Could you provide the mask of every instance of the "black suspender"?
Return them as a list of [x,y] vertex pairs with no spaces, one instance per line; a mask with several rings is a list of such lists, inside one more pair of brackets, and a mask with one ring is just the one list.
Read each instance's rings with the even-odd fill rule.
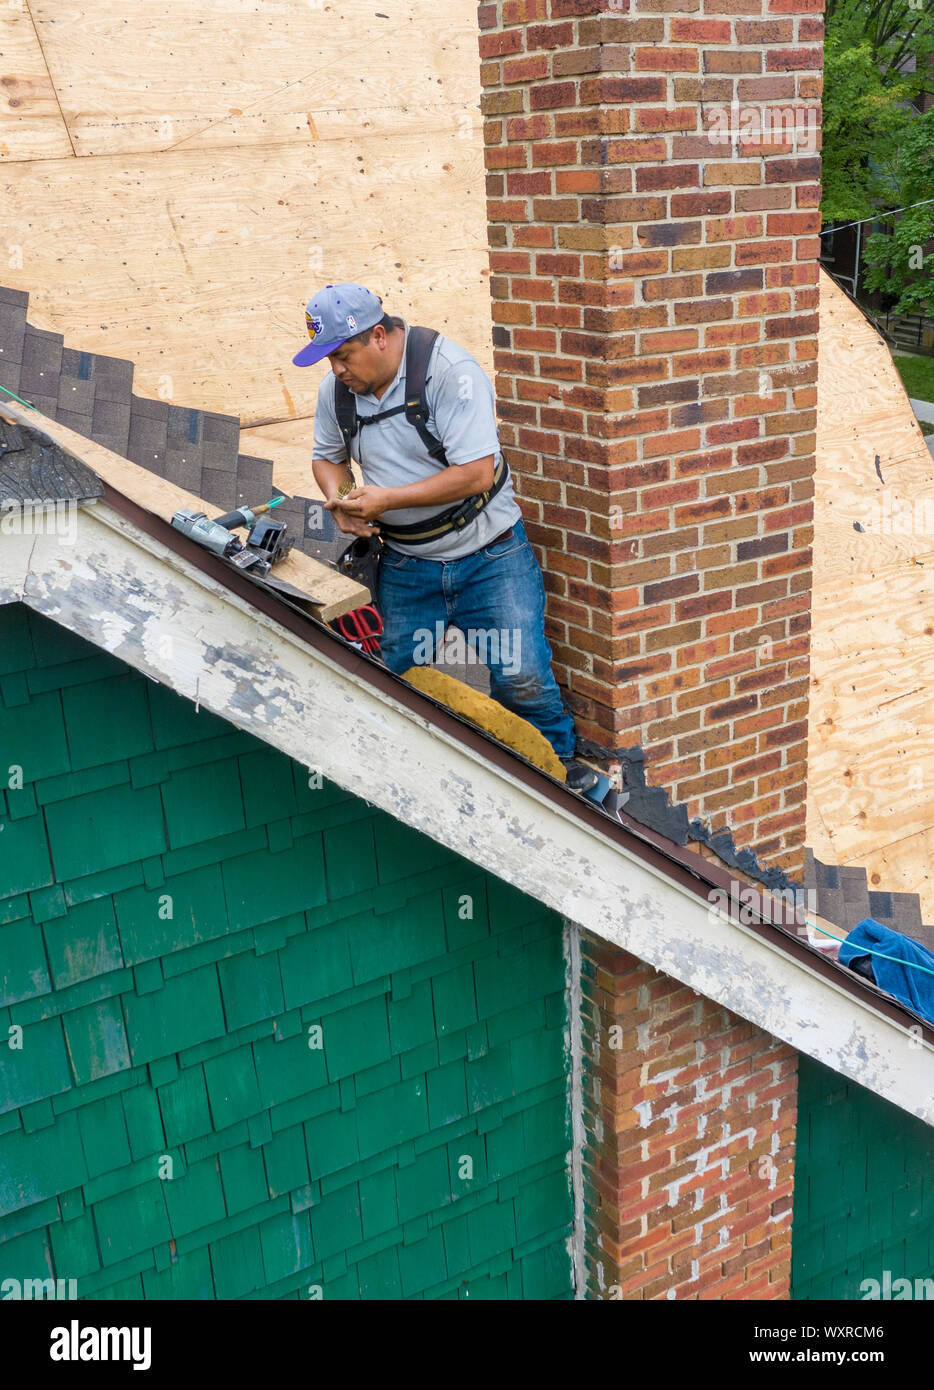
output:
[[405,403],[390,410],[363,416],[358,415],[354,393],[338,378],[335,383],[335,409],[338,423],[347,449],[348,461],[352,460],[351,441],[361,427],[404,413],[408,422],[416,429],[430,456],[446,467],[448,463],[443,445],[428,429],[429,413],[426,394],[428,365],[434,345],[439,335],[436,330],[416,326],[409,328],[406,349],[406,396]]
[[[349,463],[352,459],[351,441],[361,427],[404,413],[408,422],[416,429],[430,456],[444,466],[449,466],[443,445],[428,429],[429,411],[427,401],[428,365],[438,334],[435,329],[409,326],[406,347],[406,396],[404,404],[382,412],[363,416],[358,415],[354,393],[337,378],[335,384],[335,408],[337,421],[345,443]],[[428,543],[469,524],[504,486],[509,476],[508,466],[500,450],[501,457],[494,473],[494,482],[489,490],[463,500],[423,522],[392,527],[382,521],[378,523],[380,534],[389,540],[397,539],[401,544],[412,545]]]

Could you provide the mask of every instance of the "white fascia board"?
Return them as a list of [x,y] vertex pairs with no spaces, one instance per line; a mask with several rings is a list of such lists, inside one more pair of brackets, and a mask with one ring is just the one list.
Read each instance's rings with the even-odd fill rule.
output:
[[79,513],[76,542],[70,546],[53,535],[0,537],[0,603],[19,600],[194,702],[554,909],[560,915],[674,978],[925,1121],[934,1124],[931,1077],[934,1048],[873,1006],[849,993],[774,942],[741,925],[621,845],[360,677],[344,669],[101,502]]

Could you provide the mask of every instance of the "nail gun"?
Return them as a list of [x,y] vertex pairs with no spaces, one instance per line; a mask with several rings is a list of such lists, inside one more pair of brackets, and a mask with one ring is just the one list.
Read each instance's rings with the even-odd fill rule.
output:
[[[280,496],[265,504],[241,508],[211,520],[204,513],[186,509],[176,512],[171,521],[173,527],[241,570],[249,571],[257,577],[264,577],[272,566],[288,554],[294,542],[286,533],[286,523],[269,518],[265,515],[286,500]],[[248,528],[246,542],[233,533],[240,528]]]

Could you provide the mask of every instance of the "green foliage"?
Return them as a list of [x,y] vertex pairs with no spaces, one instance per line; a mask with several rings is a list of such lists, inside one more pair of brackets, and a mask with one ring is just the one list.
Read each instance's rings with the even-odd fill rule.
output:
[[850,48],[841,36],[828,34],[825,46],[825,73],[823,103],[822,218],[825,225],[853,221],[870,216],[879,197],[885,198],[887,182],[880,169],[889,163],[897,148],[898,131],[906,116],[898,104],[906,98],[904,86],[886,84],[868,42]]
[[[878,64],[885,73],[896,75],[911,56],[920,60],[931,52],[932,24],[929,5],[923,0],[826,0],[825,8],[827,36],[839,36],[851,47],[868,42]],[[917,90],[922,90],[926,79],[924,73],[917,76]]]
[[934,297],[934,255],[923,250],[934,234],[934,202],[924,201],[934,198],[934,113],[934,109],[923,115],[914,115],[903,128],[892,166],[893,180],[897,193],[897,205],[909,209],[896,217],[880,218],[884,229],[873,233],[866,244],[865,257],[867,268],[863,284],[870,290],[879,290],[894,297],[894,312],[910,314],[927,312]]
[[[869,217],[878,205],[889,207],[914,200],[902,196],[899,181],[903,174],[900,149],[906,127],[913,123],[913,105],[929,87],[934,71],[927,61],[934,52],[934,14],[930,5],[904,0],[827,0],[823,108],[823,195],[821,209],[824,225]],[[913,57],[915,70],[907,74],[902,68]]]
[[909,397],[934,403],[934,358],[893,355],[893,361],[900,374],[904,386]]

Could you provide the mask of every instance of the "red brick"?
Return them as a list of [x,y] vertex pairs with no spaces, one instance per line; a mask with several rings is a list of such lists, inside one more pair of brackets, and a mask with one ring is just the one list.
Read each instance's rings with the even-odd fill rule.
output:
[[674,18],[671,22],[670,38],[673,43],[685,42],[690,43],[730,43],[732,38],[730,20],[703,20]]
[[697,50],[691,47],[677,48],[664,46],[652,48],[637,48],[634,53],[634,65],[637,71],[697,71],[699,66],[699,55]]
[[633,130],[637,132],[662,131],[692,131],[697,128],[698,120],[697,108],[690,106],[678,106],[673,108],[663,107],[640,107],[633,112]]
[[[626,0],[619,12],[602,0],[505,0],[479,8],[497,408],[533,543],[543,558],[555,665],[584,734],[607,746],[641,742],[650,774],[714,830],[734,826],[734,844],[759,849],[765,862],[802,868],[805,741],[768,744],[799,724],[806,695],[813,500],[820,158],[784,126],[744,130],[742,143],[719,153],[698,123],[699,110],[737,101],[775,113],[789,106],[812,135],[820,116],[820,6],[805,0]],[[673,1228],[657,1242],[656,1208],[646,1208],[635,1225],[619,1216],[621,1205],[642,1195],[625,1179],[642,1136],[667,1146],[669,1172],[690,1161],[698,1119],[690,1079],[712,1075],[713,1054],[681,1067],[681,1076],[643,1093],[661,1107],[683,1092],[684,1125],[669,1145],[665,1122],[634,1126],[631,1096],[639,1094],[638,1037],[628,1030],[629,1057],[601,1061],[606,1117],[616,1114],[613,1185],[604,1186],[600,1232],[639,1296],[654,1297],[662,1284],[708,1298],[714,1288],[733,1296],[731,1269],[745,1247],[754,1252],[739,1271],[748,1287],[785,1288],[787,1261],[771,1285],[752,1237],[736,1224],[728,1254],[717,1250],[716,1211],[698,1218],[702,1287],[691,1276],[691,1248]],[[725,1072],[755,1101],[749,1112],[753,1126],[770,1116],[751,1058],[744,1090],[739,1054]],[[705,1171],[698,1190],[726,1192],[739,1224],[755,1194]],[[755,665],[754,632],[768,632],[779,654],[767,672]],[[666,1036],[689,1045],[692,1020],[670,1014]],[[639,1242],[638,1271],[622,1258],[626,1240]],[[665,1067],[657,1033],[651,1034],[648,1060]],[[661,1269],[654,1249],[671,1249]]]
[[804,69],[813,69],[820,70],[823,66],[823,51],[821,47],[811,48],[773,49],[766,53],[766,65],[768,71],[798,71]]

